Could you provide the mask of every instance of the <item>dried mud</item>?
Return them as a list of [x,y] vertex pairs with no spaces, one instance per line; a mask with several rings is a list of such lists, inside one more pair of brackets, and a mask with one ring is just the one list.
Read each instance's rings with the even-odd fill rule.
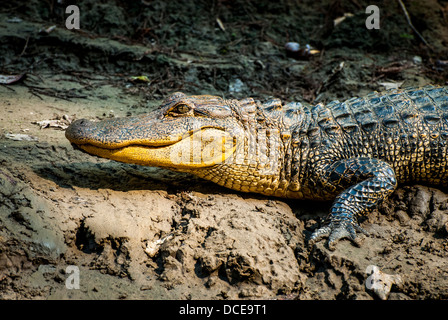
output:
[[[407,8],[416,26],[432,47],[431,51],[413,34],[397,4],[382,5],[381,29],[370,32],[365,29],[365,1],[293,2],[246,1],[144,2],[126,5],[115,2],[77,1],[81,12],[81,31],[65,30],[63,6],[17,1],[0,9],[0,68],[3,74],[27,72],[27,78],[17,84],[0,86],[0,299],[379,299],[366,286],[368,265],[377,265],[384,273],[400,275],[403,284],[393,286],[389,299],[448,299],[448,190],[419,185],[401,187],[376,210],[362,220],[362,226],[371,233],[360,248],[342,240],[335,251],[329,251],[323,242],[308,247],[307,238],[328,213],[331,204],[308,201],[294,201],[235,192],[191,176],[160,169],[124,164],[89,156],[73,149],[59,128],[41,128],[33,122],[51,119],[101,118],[139,114],[150,111],[166,94],[181,90],[189,94],[206,93],[238,98],[250,96],[263,100],[273,97],[306,103],[326,102],[384,89],[384,85],[403,81],[403,86],[447,83],[447,1],[411,2]],[[288,40],[309,43],[321,50],[321,55],[295,60],[287,56],[283,46]],[[80,289],[67,289],[67,266],[77,266],[80,272]],[[355,14],[333,28],[333,20],[347,12]],[[146,75],[151,83],[135,83],[129,77]],[[20,141],[12,140],[8,134],[23,134],[33,139]],[[58,26],[49,35],[38,31],[52,25]],[[240,84],[239,90],[228,90],[234,84]],[[343,69],[333,72],[343,62]],[[226,31],[216,22],[218,17]]]

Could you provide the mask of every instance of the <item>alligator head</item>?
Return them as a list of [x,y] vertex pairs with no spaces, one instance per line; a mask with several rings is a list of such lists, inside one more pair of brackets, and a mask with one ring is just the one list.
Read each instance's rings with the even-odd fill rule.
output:
[[282,191],[275,192],[282,183],[287,184],[286,178],[282,177],[284,164],[285,142],[289,145],[291,134],[282,130],[289,125],[285,122],[297,123],[297,119],[283,116],[281,103],[276,99],[262,106],[251,98],[240,100],[227,100],[219,97],[206,95],[196,96],[188,96],[182,93],[174,93],[161,103],[158,109],[150,113],[138,116],[123,118],[114,118],[96,122],[83,119],[73,122],[66,131],[66,138],[78,148],[88,153],[113,160],[141,165],[162,167],[177,171],[189,172],[227,187],[238,190],[283,195]]

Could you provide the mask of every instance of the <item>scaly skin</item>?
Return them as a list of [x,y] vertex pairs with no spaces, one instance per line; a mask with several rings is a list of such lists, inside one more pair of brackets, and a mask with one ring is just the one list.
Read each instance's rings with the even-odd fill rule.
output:
[[187,96],[182,93],[176,93],[167,98],[158,109],[149,114],[133,117],[92,122],[83,119],[73,122],[66,132],[66,137],[79,148],[94,155],[124,162],[163,167],[173,170],[188,172],[235,190],[289,198],[324,200],[334,199],[330,214],[324,226],[313,233],[310,239],[311,244],[328,235],[328,245],[332,250],[339,239],[348,238],[358,243],[356,231],[366,233],[357,223],[357,216],[367,213],[393,192],[398,183],[426,183],[436,185],[447,185],[448,177],[448,87],[429,87],[371,93],[363,98],[353,98],[344,102],[334,101],[326,105],[307,107],[295,102],[284,105],[277,99],[261,104],[250,98],[242,100],[227,100],[212,96]]

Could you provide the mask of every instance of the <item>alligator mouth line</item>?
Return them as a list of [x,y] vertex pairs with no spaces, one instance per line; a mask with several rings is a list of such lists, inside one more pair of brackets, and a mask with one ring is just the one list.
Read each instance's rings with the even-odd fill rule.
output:
[[137,142],[127,144],[113,145],[114,146],[107,145],[99,146],[95,144],[87,143],[83,143],[77,144],[73,142],[71,144],[74,148],[79,150],[81,151],[85,151],[85,149],[94,150],[102,150],[117,151],[122,150],[126,148],[138,147],[150,149],[162,149],[170,146],[181,141],[183,139],[169,143],[157,145],[144,144],[144,143],[140,144],[136,143]]

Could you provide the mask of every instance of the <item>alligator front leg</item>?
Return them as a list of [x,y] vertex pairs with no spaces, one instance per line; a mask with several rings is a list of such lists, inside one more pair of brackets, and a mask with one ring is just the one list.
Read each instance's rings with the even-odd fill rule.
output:
[[356,230],[366,234],[368,233],[360,227],[357,221],[358,216],[367,213],[375,207],[381,201],[393,192],[397,184],[394,171],[391,166],[387,163],[377,159],[365,158],[351,158],[338,161],[324,167],[321,181],[325,190],[337,193],[341,186],[344,190],[338,194],[331,208],[330,213],[325,222],[324,226],[314,232],[310,239],[310,244],[314,243],[323,237],[328,236],[328,247],[333,251],[337,241],[343,238],[348,238],[359,245],[356,235]]

